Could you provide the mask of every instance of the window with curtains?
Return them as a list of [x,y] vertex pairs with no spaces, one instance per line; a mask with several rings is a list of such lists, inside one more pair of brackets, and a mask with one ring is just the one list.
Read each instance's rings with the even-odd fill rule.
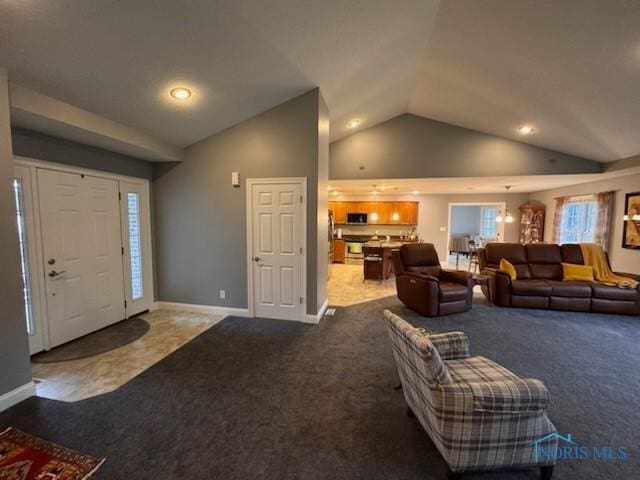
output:
[[596,240],[596,229],[598,218],[598,203],[594,195],[582,197],[571,197],[566,200],[562,208],[562,220],[560,224],[559,239],[559,243],[594,243]]

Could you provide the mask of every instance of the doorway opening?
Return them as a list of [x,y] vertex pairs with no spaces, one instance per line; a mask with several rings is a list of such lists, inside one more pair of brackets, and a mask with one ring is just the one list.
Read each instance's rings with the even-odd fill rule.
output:
[[463,203],[450,203],[448,219],[447,266],[468,271],[473,265],[472,261],[476,249],[482,247],[488,242],[504,242],[504,222],[495,221],[500,211],[505,212],[505,202],[467,202]]

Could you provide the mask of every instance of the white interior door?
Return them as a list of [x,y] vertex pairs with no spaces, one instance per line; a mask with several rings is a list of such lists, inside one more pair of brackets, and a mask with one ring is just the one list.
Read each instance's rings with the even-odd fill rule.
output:
[[252,233],[252,253],[250,261],[253,265],[253,300],[254,314],[259,317],[302,321],[305,313],[303,286],[303,242],[302,185],[298,183],[251,183]]
[[40,289],[38,275],[38,254],[39,250],[36,241],[33,201],[33,192],[30,168],[16,164],[14,168],[14,180],[13,189],[17,220],[20,251],[21,269],[25,311],[25,323],[29,338],[30,353],[35,354],[45,349],[44,337],[45,337],[42,312],[40,306]]
[[151,308],[153,301],[152,269],[151,252],[150,224],[148,190],[144,184],[124,181],[120,181],[119,186],[121,198],[122,244],[124,248],[123,264],[124,270],[124,280],[127,318]]
[[107,326],[125,318],[123,274],[118,181],[77,174],[38,169],[39,196],[48,321],[51,348]]

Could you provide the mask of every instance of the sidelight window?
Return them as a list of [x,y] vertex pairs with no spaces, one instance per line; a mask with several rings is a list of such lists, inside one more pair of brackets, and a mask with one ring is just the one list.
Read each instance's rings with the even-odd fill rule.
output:
[[129,192],[127,196],[128,222],[130,258],[131,286],[131,294],[133,301],[143,297],[143,282],[142,259],[141,231],[140,228],[140,214],[139,193]]
[[13,184],[13,190],[16,209],[17,225],[21,271],[21,275],[23,294],[23,298],[27,331],[29,335],[34,335],[35,331],[33,317],[31,288],[27,246],[23,183],[21,179],[14,179]]

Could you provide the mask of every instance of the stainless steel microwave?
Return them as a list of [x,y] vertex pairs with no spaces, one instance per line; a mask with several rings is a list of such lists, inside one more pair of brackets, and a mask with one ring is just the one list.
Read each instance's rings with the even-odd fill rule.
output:
[[367,213],[347,213],[347,224],[355,224],[366,225],[367,223]]

